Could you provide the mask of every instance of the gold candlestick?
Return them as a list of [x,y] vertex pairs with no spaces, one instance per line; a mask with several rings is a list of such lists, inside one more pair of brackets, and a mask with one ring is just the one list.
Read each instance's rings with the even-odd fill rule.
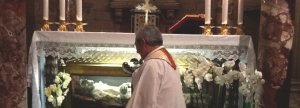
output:
[[47,20],[44,20],[44,24],[42,28],[41,27],[41,31],[51,31],[51,29],[49,27],[50,24],[53,24]]
[[211,31],[211,26],[208,24],[204,26],[204,29],[203,34],[208,35],[213,35],[213,33]]
[[223,35],[230,35],[230,33],[228,31],[229,27],[228,26],[224,24],[224,25],[221,26],[221,32],[218,34]]
[[66,27],[66,24],[64,20],[61,20],[59,23],[59,27],[58,31],[68,31]]
[[83,28],[83,23],[81,21],[77,21],[79,22],[76,22],[76,29],[73,31],[78,32],[84,32],[85,30]]
[[237,29],[236,34],[237,35],[245,35],[244,31],[243,33],[243,29],[242,25],[239,25],[235,28]]

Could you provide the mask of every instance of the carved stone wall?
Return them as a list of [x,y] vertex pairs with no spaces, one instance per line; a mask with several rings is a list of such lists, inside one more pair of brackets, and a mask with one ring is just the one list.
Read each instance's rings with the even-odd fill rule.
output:
[[26,66],[27,61],[26,44],[26,0],[1,0],[0,3],[0,108],[27,108],[27,79]]

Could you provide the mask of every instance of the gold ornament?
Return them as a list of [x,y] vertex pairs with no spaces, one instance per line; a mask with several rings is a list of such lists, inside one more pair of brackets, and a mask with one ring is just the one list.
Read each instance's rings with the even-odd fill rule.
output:
[[59,22],[59,27],[58,31],[68,31],[66,27],[66,24],[64,20],[63,20]]
[[79,20],[76,24],[76,27],[75,32],[84,32],[85,30],[83,28],[83,23],[80,21]]
[[43,28],[42,26],[41,31],[51,31],[51,29],[49,27],[50,24],[53,24],[50,22],[47,21],[49,20],[45,20],[44,23]]
[[218,34],[223,35],[230,35],[230,33],[228,31],[229,27],[225,25],[222,25],[221,28],[221,32]]
[[236,35],[245,35],[245,33],[243,31],[242,25],[238,25],[237,28]]
[[213,33],[211,31],[211,26],[209,25],[205,25],[204,28],[203,34],[208,35],[213,35]]

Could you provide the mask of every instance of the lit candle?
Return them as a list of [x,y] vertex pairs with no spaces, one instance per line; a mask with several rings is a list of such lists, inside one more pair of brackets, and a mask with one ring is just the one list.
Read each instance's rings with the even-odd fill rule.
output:
[[65,0],[59,0],[59,4],[60,14],[60,20],[63,21],[65,20]]
[[223,0],[222,9],[222,24],[227,24],[228,20],[228,0]]
[[148,23],[148,10],[146,10],[145,13],[145,25],[149,24]]
[[49,5],[49,0],[43,0],[43,20],[48,20],[49,18],[49,6],[48,3]]
[[244,2],[243,4],[244,0],[239,0],[238,11],[238,22],[237,20],[238,25],[242,25],[243,23],[243,16],[244,6]]
[[211,0],[205,0],[205,24],[211,24]]
[[82,0],[76,0],[76,15],[77,21],[82,21]]

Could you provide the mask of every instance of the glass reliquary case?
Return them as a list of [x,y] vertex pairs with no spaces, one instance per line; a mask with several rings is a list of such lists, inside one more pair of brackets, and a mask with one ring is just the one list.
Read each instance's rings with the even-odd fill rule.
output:
[[[36,42],[37,55],[39,55],[39,64],[43,63],[41,59],[46,56],[45,63],[45,87],[49,86],[55,75],[61,72],[69,73],[71,78],[70,84],[68,85],[69,91],[64,100],[62,106],[66,108],[124,108],[131,96],[132,91],[131,82],[131,72],[139,66],[142,62],[139,55],[134,47],[134,34],[95,33],[87,33],[97,39],[86,39],[81,33],[70,33],[66,32],[61,34],[68,35],[69,33],[73,37],[79,37],[87,40],[77,40],[74,38],[79,43],[57,42]],[[245,98],[237,91],[240,85],[239,81],[234,80],[227,87],[227,82],[220,87],[220,81],[215,79],[217,75],[214,73],[207,77],[206,74],[214,70],[211,66],[222,67],[226,61],[231,60],[235,62],[230,69],[238,71],[240,70],[238,66],[239,62],[245,63],[249,66],[254,66],[255,56],[251,38],[250,36],[211,36],[203,35],[199,36],[191,35],[182,35],[163,34],[164,38],[164,45],[173,57],[179,69],[182,81],[182,88],[184,95],[185,102],[188,108],[219,108],[225,106],[232,108],[239,108],[244,106]],[[202,74],[203,78],[197,78],[197,74],[193,73],[198,69],[204,69],[206,73]],[[38,32],[49,39],[54,36],[49,32]],[[222,75],[226,74],[228,69],[224,68]],[[47,107],[50,102],[44,101]],[[63,39],[68,37],[60,37],[58,41]],[[94,40],[101,41],[95,44]],[[102,41],[102,39],[107,39]]]
[[[97,48],[97,50],[86,50],[82,55],[82,57],[72,58],[62,58],[58,59],[59,69],[71,75],[72,80],[69,87],[70,88],[70,92],[67,97],[65,103],[66,106],[72,108],[80,108],[84,107],[95,108],[125,108],[126,105],[131,96],[132,91],[131,84],[131,72],[138,67],[139,64],[142,63],[139,56],[136,52],[134,48]],[[181,72],[182,85],[184,94],[184,98],[188,108],[216,107],[216,108],[225,103],[224,97],[220,97],[223,88],[216,84],[203,80],[203,83],[201,85],[202,89],[196,89],[198,88],[197,84],[192,85],[195,87],[189,87],[185,84],[184,80],[184,71],[187,71],[190,65],[191,64],[197,62],[191,58],[204,55],[205,52],[195,49],[178,49],[168,48],[169,52],[171,53]],[[217,62],[222,62],[223,59],[220,60],[216,58],[213,60]],[[233,99],[238,99],[236,93]],[[219,105],[215,103],[222,103]]]

